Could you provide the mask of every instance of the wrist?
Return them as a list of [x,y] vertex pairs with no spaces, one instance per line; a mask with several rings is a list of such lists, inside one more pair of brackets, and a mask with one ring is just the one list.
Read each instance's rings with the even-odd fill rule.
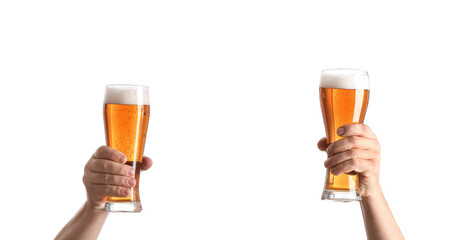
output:
[[369,197],[374,197],[383,195],[382,190],[379,183],[374,183],[376,184],[370,184],[367,186],[361,188],[361,194],[362,198]]
[[102,215],[107,216],[109,213],[103,208],[94,206],[93,204],[89,203],[89,201],[86,201],[83,207],[83,211],[88,214],[95,215]]
[[362,199],[360,203],[363,210],[364,209],[370,209],[374,207],[383,206],[383,204],[385,201],[385,199],[381,190],[382,189],[378,189],[377,191],[370,192],[370,193],[364,196],[362,196]]

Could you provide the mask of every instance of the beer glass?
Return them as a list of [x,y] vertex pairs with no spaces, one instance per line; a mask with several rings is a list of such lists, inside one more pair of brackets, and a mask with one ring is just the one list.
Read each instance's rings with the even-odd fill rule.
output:
[[104,121],[107,147],[108,146],[125,154],[127,158],[126,165],[132,166],[135,170],[135,175],[136,185],[131,188],[129,197],[107,197],[105,208],[107,212],[140,212],[142,209],[139,193],[139,180],[143,156],[145,142],[150,112],[149,97],[148,86],[126,85],[107,85],[105,90],[104,107]]
[[[326,131],[327,143],[329,144],[343,138],[338,136],[336,132],[339,127],[346,124],[359,123],[363,123],[367,108],[370,90],[368,73],[362,70],[350,69],[328,69],[322,71],[321,75],[319,92],[320,94],[320,102]],[[357,173],[353,172],[336,176],[331,173],[329,169],[327,169],[325,184],[322,196],[322,200],[355,201],[360,201],[361,199],[359,184]]]

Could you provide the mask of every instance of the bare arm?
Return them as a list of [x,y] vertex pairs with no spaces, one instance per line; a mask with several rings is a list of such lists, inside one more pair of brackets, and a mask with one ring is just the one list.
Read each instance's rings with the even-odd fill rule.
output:
[[[125,165],[126,157],[121,153],[109,147],[102,146],[95,152],[87,163],[84,169],[84,175],[83,180],[87,193],[87,201],[71,220],[65,225],[55,238],[55,240],[68,239],[82,239],[89,240],[97,238],[104,224],[108,214],[104,208],[107,197],[111,196],[120,197],[124,197],[130,195],[130,187],[136,186],[135,179],[133,178],[135,171],[131,166]],[[142,170],[148,170],[152,165],[152,160],[144,156],[142,164]]]
[[380,144],[375,135],[367,125],[361,124],[350,124],[342,126],[338,129],[337,134],[345,138],[328,145],[325,138],[321,139],[318,144],[319,149],[327,152],[328,158],[323,164],[335,175],[339,175],[343,173],[347,173],[354,172],[358,173],[359,180],[362,199],[361,205],[366,233],[368,239],[375,240],[389,240],[404,239],[402,234],[383,195],[379,182],[380,154]]
[[404,238],[399,228],[385,199],[381,190],[377,193],[362,197],[361,207],[363,215],[366,232],[368,239],[404,239]]
[[63,228],[58,234],[55,238],[55,240],[68,239],[97,239],[98,236],[108,215],[108,214],[104,209],[100,210],[93,209],[86,202],[82,207],[70,221]]

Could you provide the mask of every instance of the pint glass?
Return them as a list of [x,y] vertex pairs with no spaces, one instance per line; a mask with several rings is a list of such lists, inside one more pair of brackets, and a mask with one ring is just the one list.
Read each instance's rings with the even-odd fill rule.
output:
[[150,112],[148,86],[126,85],[107,85],[106,88],[104,102],[104,121],[107,147],[108,146],[125,154],[127,158],[126,165],[132,166],[135,170],[135,175],[136,185],[132,187],[129,197],[107,197],[105,208],[107,212],[140,212],[142,208],[139,193],[139,180],[147,130]]
[[[320,82],[320,101],[325,127],[328,145],[342,138],[336,134],[338,128],[342,125],[356,123],[363,123],[368,104],[369,94],[369,80],[368,73],[364,71],[353,69],[328,69],[322,71]],[[353,201],[361,201],[358,177],[354,172],[337,176],[333,175],[328,168],[326,175],[324,190],[321,199],[326,200]]]

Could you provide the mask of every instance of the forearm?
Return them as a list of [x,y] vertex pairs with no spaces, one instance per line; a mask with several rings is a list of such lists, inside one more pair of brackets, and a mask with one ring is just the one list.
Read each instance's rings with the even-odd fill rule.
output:
[[97,239],[101,229],[108,215],[108,213],[104,210],[97,210],[87,205],[87,202],[66,225],[55,238],[55,240],[68,239],[84,239],[88,240],[93,239]]
[[367,237],[368,239],[377,240],[389,240],[404,239],[404,238],[396,222],[380,188],[374,193],[367,196],[363,196],[362,200],[361,205],[364,221]]

